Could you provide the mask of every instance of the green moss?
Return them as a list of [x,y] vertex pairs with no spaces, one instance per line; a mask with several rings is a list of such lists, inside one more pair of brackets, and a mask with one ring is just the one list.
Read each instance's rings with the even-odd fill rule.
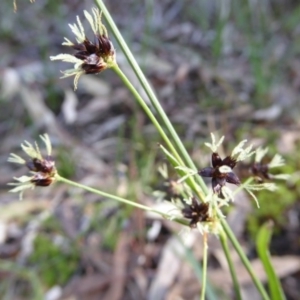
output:
[[259,200],[260,206],[259,210],[254,208],[253,212],[249,215],[248,222],[248,229],[251,235],[254,237],[258,231],[259,227],[267,220],[272,220],[279,226],[285,224],[285,213],[288,208],[296,201],[295,192],[284,185],[280,185],[278,190],[274,192],[264,191],[257,193],[257,197]]
[[29,259],[29,263],[35,267],[40,278],[42,282],[46,287],[50,287],[58,284],[62,285],[66,283],[71,276],[75,273],[77,268],[78,268],[79,254],[77,250],[74,251],[74,246],[73,248],[70,244],[69,247],[55,245],[52,241],[51,238],[44,234],[44,235],[41,234],[36,237],[34,244],[34,251]]
[[34,245],[34,250],[29,259],[29,263],[36,271],[43,285],[48,288],[57,284],[60,285],[64,285],[77,270],[80,257],[79,251],[73,242],[64,237],[61,243],[54,243],[53,240],[55,235],[63,235],[60,224],[54,216],[51,216],[44,221],[42,227],[42,232],[35,238]]

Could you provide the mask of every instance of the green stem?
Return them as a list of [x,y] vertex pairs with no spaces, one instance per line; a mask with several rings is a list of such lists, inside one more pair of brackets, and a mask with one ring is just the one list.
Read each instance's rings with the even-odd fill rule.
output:
[[200,300],[205,300],[206,287],[207,283],[207,268],[208,252],[207,235],[205,232],[203,235],[203,254],[202,271],[202,282],[201,291]]
[[146,211],[149,211],[157,213],[163,216],[163,217],[167,217],[167,215],[159,211],[153,209],[147,206],[128,200],[111,194],[107,193],[101,191],[87,186],[70,180],[60,176],[61,175],[56,175],[57,177],[56,176],[57,181],[63,182],[68,184],[82,189],[101,196],[109,198],[128,205],[134,206],[134,207],[142,209]]
[[137,208],[158,214],[167,219],[171,219],[176,222],[184,225],[188,225],[188,221],[184,219],[175,218],[175,219],[170,215],[168,214],[152,208],[148,206],[143,205],[127,199],[111,194],[101,191],[73,181],[65,178],[57,174],[56,176],[56,180],[70,185],[76,187],[80,188],[89,192],[117,201],[124,204],[130,205]]
[[[193,170],[197,170],[193,162],[183,144],[170,121],[168,117],[164,111],[160,103],[147,80],[138,64],[126,43],[114,22],[111,16],[102,0],[95,0],[98,5],[102,11],[114,35],[120,46],[128,61],[135,73],[148,96],[151,103],[159,115],[174,141],[176,146],[178,149],[186,165]],[[207,187],[206,185],[200,176],[197,176],[196,179],[203,192],[203,193],[207,193]],[[202,200],[204,200],[204,195],[200,195]]]
[[244,265],[252,279],[253,282],[256,287],[264,300],[270,300],[270,299],[265,290],[262,284],[257,277],[254,272],[252,268],[251,264],[246,256],[243,251],[243,250],[237,240],[226,221],[220,216],[221,212],[218,211],[219,217],[220,217],[222,226],[226,234],[230,240],[233,246],[237,252],[241,259]]
[[[166,136],[165,132],[156,118],[150,109],[135,88],[128,79],[127,77],[120,68],[117,65],[113,67],[112,68],[120,78],[128,89],[131,91],[135,98],[141,106],[156,128],[161,135],[163,139],[167,145],[169,149],[176,159],[181,166],[184,166],[184,162],[182,160],[180,156],[167,135]],[[195,182],[193,177],[188,177],[187,181],[193,189],[195,193],[199,195],[200,199],[204,200],[204,195],[202,191],[198,188]],[[185,175],[183,172],[178,170],[178,171],[181,175]]]
[[116,66],[112,68],[121,79],[125,85],[132,93],[135,98],[142,107],[149,118],[152,122],[172,153],[176,158],[181,165],[183,165],[183,162],[177,152],[172,143],[168,137],[152,112],[145,102],[135,88],[128,79],[127,77],[119,67],[117,64]]
[[231,256],[228,245],[227,236],[223,233],[225,232],[221,232],[219,236],[220,236],[220,239],[224,253],[226,257],[230,271],[230,272],[232,279],[235,292],[236,299],[238,300],[242,300],[241,292],[239,283],[237,279],[236,270],[235,270]]
[[250,185],[254,180],[254,178],[253,177],[249,177],[246,181],[241,184],[234,190],[233,195],[235,195],[239,192],[245,188],[245,186]]

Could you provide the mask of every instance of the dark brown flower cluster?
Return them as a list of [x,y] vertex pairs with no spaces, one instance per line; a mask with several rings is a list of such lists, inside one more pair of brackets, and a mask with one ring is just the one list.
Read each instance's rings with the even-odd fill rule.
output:
[[39,136],[45,144],[47,151],[47,155],[43,157],[36,143],[33,145],[26,141],[21,145],[24,152],[29,156],[29,160],[25,160],[21,157],[13,153],[11,153],[8,159],[9,162],[15,163],[26,166],[30,172],[29,176],[25,175],[18,177],[14,177],[15,182],[8,184],[15,187],[10,192],[20,193],[20,198],[22,198],[23,191],[30,188],[34,188],[36,186],[43,186],[43,187],[51,185],[56,180],[58,175],[55,166],[55,162],[51,155],[52,148],[50,139],[48,135],[44,134]]
[[192,228],[196,227],[197,222],[206,222],[210,220],[208,211],[209,209],[209,204],[207,203],[199,202],[194,196],[190,205],[186,204],[184,208],[182,209],[182,213],[185,218],[190,219],[190,227]]
[[225,186],[226,182],[231,184],[240,185],[240,181],[239,179],[232,170],[236,165],[236,161],[232,156],[228,156],[223,159],[220,158],[219,154],[214,152],[212,155],[212,167],[208,167],[204,168],[197,173],[203,177],[212,177],[212,186],[214,193],[218,194],[219,196],[223,197],[222,191],[222,187]]
[[79,77],[84,74],[96,74],[106,69],[116,65],[116,59],[115,50],[112,43],[108,37],[107,31],[101,20],[101,13],[98,9],[94,8],[91,14],[84,10],[84,14],[92,29],[94,34],[94,41],[89,40],[86,36],[84,29],[79,17],[77,17],[77,24],[70,24],[70,27],[75,35],[77,43],[73,43],[69,39],[65,38],[63,45],[71,47],[77,51],[74,55],[68,54],[60,54],[50,57],[51,60],[61,60],[65,62],[69,62],[74,64],[74,68],[63,71],[64,77],[75,76],[74,81],[74,86],[76,90]]
[[95,34],[94,42],[92,42],[86,38],[82,43],[72,45],[71,47],[78,51],[73,55],[77,58],[83,61],[81,65],[81,69],[87,74],[95,74],[99,73],[107,68],[107,62],[110,57],[114,57],[115,51],[113,46],[111,42],[106,35]]
[[50,156],[46,156],[46,157],[42,159],[34,158],[26,163],[26,165],[30,171],[34,172],[34,176],[32,177],[31,182],[37,186],[49,186],[53,181],[53,179],[56,173],[55,163],[54,159]]
[[257,180],[262,182],[264,178],[265,179],[269,180],[273,177],[269,174],[269,168],[268,164],[263,164],[259,162],[260,163],[254,163],[251,168],[251,170],[253,174],[257,179]]
[[285,163],[283,157],[279,154],[275,154],[275,155],[267,164],[265,159],[264,158],[268,151],[268,148],[258,148],[256,152],[255,158],[254,162],[251,167],[251,171],[255,178],[259,183],[263,183],[266,179],[267,181],[276,179],[287,180],[290,176],[287,174],[282,174],[277,172],[277,174],[273,174],[269,171],[274,168],[283,166]]

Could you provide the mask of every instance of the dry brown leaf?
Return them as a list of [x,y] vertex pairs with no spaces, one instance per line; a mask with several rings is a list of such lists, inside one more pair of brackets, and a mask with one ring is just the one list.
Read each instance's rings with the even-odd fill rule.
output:
[[108,286],[111,281],[110,277],[97,274],[92,274],[94,275],[87,275],[83,277],[78,277],[69,282],[69,284],[64,288],[63,293],[60,299],[63,300],[71,298],[69,297],[73,297],[76,299],[88,299],[88,297],[95,294],[99,296],[100,291],[102,291]]
[[146,295],[148,284],[148,280],[147,275],[144,269],[140,267],[136,267],[132,275],[136,284],[137,284],[139,290],[143,298],[144,299]]
[[284,154],[293,153],[291,152],[295,151],[296,146],[296,142],[300,140],[300,131],[298,127],[298,130],[281,130],[281,132],[279,140],[277,142],[277,148],[279,153]]
[[8,204],[3,206],[0,210],[0,221],[3,222],[7,222],[11,220],[12,219],[17,219],[36,211],[40,211],[44,210],[49,209],[51,205],[49,201],[38,201],[22,200],[24,201],[19,201]]
[[[300,258],[297,256],[288,256],[275,257],[274,255],[272,258],[272,263],[278,277],[282,278],[290,274],[297,272],[300,268]],[[210,279],[212,283],[221,288],[228,289],[231,285],[231,279],[229,271],[222,270],[209,270],[208,274]],[[251,284],[252,282],[251,278],[244,266],[241,264],[235,266],[238,276],[238,280],[241,285]],[[257,276],[259,281],[266,282],[267,278],[262,264],[258,258],[250,262],[254,272]]]
[[107,97],[96,97],[92,99],[91,99],[87,105],[86,105],[78,111],[78,116],[76,122],[77,125],[83,126],[88,123],[104,115],[111,106],[113,102]]
[[21,86],[20,91],[22,100],[28,112],[34,123],[38,126],[46,126],[48,132],[51,133],[55,132],[60,131],[57,125],[56,119],[52,111],[45,105],[42,94],[39,90],[31,89],[25,86]]
[[92,95],[100,98],[104,97],[108,97],[111,92],[111,86],[110,86],[108,81],[105,81],[95,76],[82,76],[80,79],[80,84],[88,93]]
[[76,108],[78,103],[78,99],[76,94],[75,94],[73,90],[69,89],[68,89],[66,90],[65,91],[65,95],[64,100],[62,106],[62,113],[63,113],[66,124],[72,124],[76,121],[77,117],[77,112]]
[[20,77],[18,73],[15,69],[11,68],[6,68],[3,72],[1,78],[2,76],[1,83],[1,96],[4,99],[10,100],[14,95],[16,95],[21,85],[20,81]]
[[127,265],[130,253],[129,249],[130,235],[126,232],[122,232],[118,239],[118,243],[116,249],[114,253],[113,264],[113,268],[111,272],[112,283],[105,297],[102,298],[105,300],[118,300],[122,299],[123,292],[124,290],[127,277]]
[[200,290],[200,283],[196,277],[195,273],[192,268],[192,266],[188,263],[183,263],[180,272],[178,273],[178,277],[175,284],[171,287],[166,296],[166,300],[172,300],[179,299],[177,300],[190,299],[194,299],[196,295],[198,300],[199,296]]
[[[182,264],[185,260],[184,254],[185,252],[185,246],[181,243],[177,237],[171,237],[165,245],[164,247],[156,274],[156,276],[152,282],[149,291],[147,300],[161,300],[165,299],[166,294],[174,282],[178,275],[181,271]],[[188,246],[191,246],[193,244],[194,240],[191,238]],[[192,238],[192,232],[191,235]]]
[[279,118],[282,113],[282,107],[276,104],[273,105],[267,108],[262,109],[255,111],[253,115],[253,119],[256,121],[261,121],[268,122],[273,121],[278,118]]

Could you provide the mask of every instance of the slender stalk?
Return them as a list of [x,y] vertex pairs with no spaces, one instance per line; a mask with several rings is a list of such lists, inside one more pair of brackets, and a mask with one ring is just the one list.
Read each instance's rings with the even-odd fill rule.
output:
[[204,233],[203,236],[203,254],[202,271],[202,282],[201,291],[200,300],[205,300],[206,287],[207,283],[207,268],[208,252],[207,235],[207,233]]
[[[237,299],[241,299],[241,296],[239,286],[236,275],[234,267],[231,260],[230,253],[228,249],[227,237],[230,239],[233,246],[239,255],[242,261],[253,281],[253,282],[261,294],[264,299],[270,299],[266,292],[263,286],[259,280],[256,276],[249,261],[239,243],[233,233],[227,222],[221,217],[221,213],[218,209],[218,213],[220,217],[222,226],[227,236],[221,233],[220,236],[221,243],[229,266],[236,294]],[[250,184],[253,180],[252,176],[244,183],[235,190],[234,193],[235,194],[242,190],[243,186]]]
[[116,66],[112,68],[121,79],[127,88],[131,91],[135,98],[142,107],[147,115],[150,119],[160,134],[170,150],[175,157],[182,166],[183,162],[181,158],[163,129],[150,109],[140,95],[135,88],[128,79],[127,77],[120,68],[116,64]]
[[157,213],[163,216],[164,217],[168,217],[168,215],[162,212],[155,210],[150,207],[140,204],[124,198],[114,195],[98,190],[76,182],[70,180],[60,176],[61,175],[56,175],[57,177],[57,181],[63,182],[68,184],[82,189],[98,195],[112,199],[122,203],[136,207],[146,211],[149,211]]
[[[164,111],[160,103],[143,73],[126,43],[114,22],[103,1],[101,0],[95,0],[98,5],[102,11],[107,21],[107,22],[113,33],[128,61],[135,73],[148,96],[151,103],[156,110],[170,134],[174,141],[177,148],[183,159],[183,160],[188,167],[194,170],[197,170],[193,162],[179,137],[174,128],[168,117]],[[205,195],[207,192],[207,186],[199,175],[196,180]],[[204,195],[201,195],[201,199],[204,199]]]
[[235,195],[239,192],[245,188],[245,186],[250,185],[254,180],[254,178],[253,177],[249,177],[246,181],[241,184],[234,190],[233,195]]
[[220,217],[222,226],[226,234],[230,240],[233,246],[237,252],[241,259],[244,265],[252,279],[253,282],[256,287],[264,300],[270,300],[270,299],[265,290],[262,284],[257,277],[254,272],[252,268],[251,264],[246,256],[243,251],[243,250],[237,240],[226,221]]
[[[163,129],[155,116],[135,88],[128,79],[127,77],[120,68],[116,65],[116,66],[112,68],[120,78],[128,89],[131,91],[135,98],[142,107],[147,115],[150,119],[160,134],[167,145],[169,149],[176,159],[181,166],[184,166],[184,163],[181,158],[177,151]],[[188,177],[187,181],[193,189],[196,194],[199,195],[200,199],[204,200],[204,196],[205,197],[203,193],[196,184],[193,177]],[[182,174],[182,173],[184,173],[179,170],[177,171]]]
[[228,245],[227,236],[226,236],[223,231],[219,236],[220,236],[220,239],[224,253],[226,257],[230,271],[231,277],[233,282],[233,286],[235,291],[235,295],[237,300],[242,300],[241,292],[239,283],[237,279],[237,275],[235,270],[231,256]]
[[117,201],[124,204],[130,205],[137,208],[158,214],[167,219],[171,219],[176,222],[184,225],[188,225],[188,221],[184,219],[174,218],[170,215],[161,211],[152,208],[124,198],[111,194],[101,191],[96,189],[73,181],[65,178],[57,174],[56,177],[57,181],[59,181],[68,184],[72,186],[77,187],[92,193]]

